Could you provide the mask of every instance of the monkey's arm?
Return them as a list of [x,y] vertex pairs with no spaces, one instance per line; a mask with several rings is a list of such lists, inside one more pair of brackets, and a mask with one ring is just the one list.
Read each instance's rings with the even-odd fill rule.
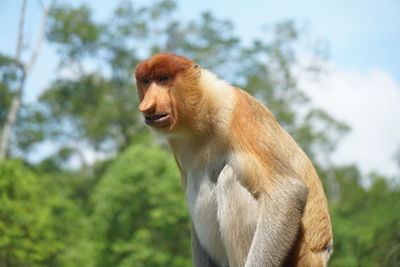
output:
[[193,266],[196,267],[218,267],[218,266],[214,264],[214,263],[210,257],[201,245],[197,235],[194,228],[193,223],[192,226],[191,230],[192,236],[192,250]]
[[306,186],[301,180],[293,178],[285,178],[273,192],[265,192],[261,194],[258,200],[258,217],[257,226],[246,262],[245,267],[272,266],[281,266],[284,262],[288,254],[296,239],[300,224],[301,219],[308,194],[308,190]]

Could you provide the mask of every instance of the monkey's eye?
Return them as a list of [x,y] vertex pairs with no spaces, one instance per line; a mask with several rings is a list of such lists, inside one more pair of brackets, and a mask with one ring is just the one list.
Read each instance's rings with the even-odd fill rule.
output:
[[167,76],[160,76],[158,79],[159,82],[165,81],[169,79],[169,77]]
[[141,81],[145,84],[148,84],[149,82],[149,80],[148,79],[144,79]]

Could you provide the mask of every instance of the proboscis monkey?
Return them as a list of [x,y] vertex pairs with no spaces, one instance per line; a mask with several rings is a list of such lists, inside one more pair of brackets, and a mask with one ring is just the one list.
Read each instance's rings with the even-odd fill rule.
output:
[[295,266],[326,266],[332,251],[332,232],[326,197],[322,185],[312,164],[303,151],[275,119],[269,110],[254,98],[242,90],[232,86],[185,57],[167,53],[162,53],[151,57],[137,66],[135,73],[140,103],[139,108],[143,115],[146,123],[158,132],[166,136],[180,171],[190,211],[192,223],[192,237],[193,259],[195,267],[205,267],[216,266],[222,267]]

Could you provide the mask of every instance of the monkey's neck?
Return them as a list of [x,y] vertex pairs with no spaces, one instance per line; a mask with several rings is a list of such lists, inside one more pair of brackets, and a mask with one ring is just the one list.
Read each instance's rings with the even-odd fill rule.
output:
[[233,147],[226,143],[230,140],[229,135],[232,116],[236,104],[237,94],[237,90],[227,82],[219,79],[209,71],[202,69],[198,84],[197,102],[191,100],[193,109],[186,113],[191,118],[185,118],[184,122],[178,126],[176,133],[166,137],[176,157],[180,161],[184,161],[188,159],[193,159],[197,155],[201,155],[205,158],[198,161],[207,160],[211,160],[224,152],[226,147]]
[[221,135],[225,135],[229,128],[232,117],[232,114],[236,104],[237,93],[235,88],[227,82],[219,79],[212,73],[206,70],[202,69],[198,85],[200,93],[200,100],[197,104],[195,120],[197,127],[196,131],[205,138],[213,138]]
[[223,157],[228,153],[228,147],[227,140],[222,140],[218,137],[216,138],[215,136],[208,139],[204,138],[168,138],[168,142],[171,148],[174,155],[175,159],[180,166],[184,168],[191,167],[199,168],[205,164],[215,161]]

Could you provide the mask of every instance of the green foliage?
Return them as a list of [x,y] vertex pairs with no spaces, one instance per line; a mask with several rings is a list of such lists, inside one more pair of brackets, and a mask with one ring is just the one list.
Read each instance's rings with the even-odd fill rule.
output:
[[181,188],[177,169],[171,157],[157,147],[148,147],[141,145],[136,145],[126,150],[110,167],[98,184],[92,197],[93,209],[94,209],[92,219],[93,231],[92,236],[95,241],[93,256],[96,266],[190,266],[190,239],[189,222],[186,204]]
[[[81,200],[74,195],[71,181],[75,180],[70,177],[64,180],[61,176],[51,178],[32,170],[19,161],[9,160],[0,163],[0,266],[84,266],[81,255],[76,255],[71,248],[80,249],[86,245],[85,241],[81,238],[87,230],[87,218],[83,212]],[[80,176],[78,184],[83,185],[85,180]]]
[[[24,266],[28,265],[37,266],[44,266],[48,263],[51,263],[56,254],[63,248],[62,242],[56,238],[52,220],[57,219],[52,216],[52,208],[57,208],[54,202],[50,205],[46,202],[49,198],[45,191],[45,185],[41,179],[31,171],[25,167],[19,161],[5,161],[0,164],[0,266]],[[61,204],[58,208],[63,208],[64,203],[59,203]]]
[[400,209],[400,188],[391,189],[388,182],[387,178],[375,174],[370,178],[374,181],[369,189],[365,189],[359,185],[361,177],[355,166],[349,166],[337,170],[337,176],[342,180],[341,183],[343,189],[341,202],[332,209],[335,244],[335,249],[330,266],[396,266],[400,264],[400,249],[399,245],[400,241],[400,217],[397,211]]
[[91,11],[87,6],[83,5],[78,8],[73,8],[67,5],[63,6],[59,6],[52,8],[50,18],[49,29],[47,35],[48,40],[60,44],[64,45],[60,51],[62,53],[64,61],[63,63],[67,63],[83,56],[87,53],[92,54],[97,49],[97,42],[103,26],[93,23],[91,16]]
[[[49,129],[52,129],[52,135],[65,140],[70,140],[71,138],[87,140],[95,149],[106,151],[115,146],[121,149],[126,146],[130,137],[129,133],[134,131],[135,125],[137,119],[134,115],[137,109],[132,104],[124,106],[122,102],[136,98],[133,89],[133,85],[129,85],[129,90],[125,91],[117,87],[110,81],[97,74],[90,74],[84,75],[77,80],[65,80],[61,79],[56,81],[52,84],[52,88],[42,95],[41,99],[47,106],[51,113],[48,120]],[[70,126],[70,131],[65,129],[66,124]]]

